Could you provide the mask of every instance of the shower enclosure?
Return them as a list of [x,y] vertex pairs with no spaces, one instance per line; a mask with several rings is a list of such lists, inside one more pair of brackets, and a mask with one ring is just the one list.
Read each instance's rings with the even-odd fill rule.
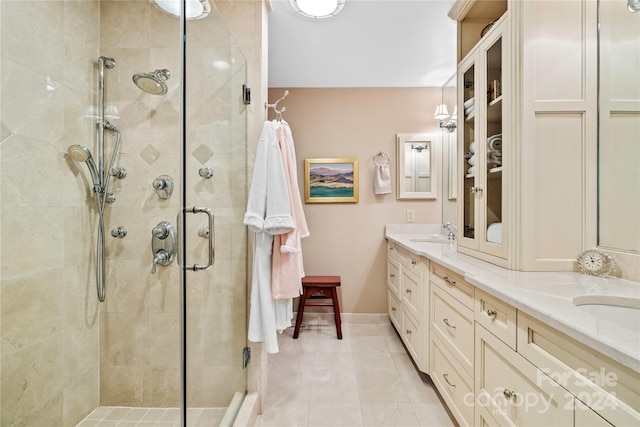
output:
[[[242,101],[248,66],[214,2],[203,19],[189,20],[163,12],[150,1],[1,0],[0,9],[0,426],[77,426],[89,417],[90,425],[111,425],[119,419],[162,425],[214,425],[234,417],[227,409],[246,393],[247,375],[242,363],[246,341],[246,232],[242,222],[246,201],[247,107]],[[212,268],[187,270],[184,265],[206,266],[215,238],[215,259]],[[173,258],[161,253],[175,234],[177,241]],[[102,194],[101,176],[111,177],[108,194]],[[100,73],[104,71],[104,100],[101,94]],[[111,164],[110,152],[118,153]],[[212,218],[197,212],[211,212]]]

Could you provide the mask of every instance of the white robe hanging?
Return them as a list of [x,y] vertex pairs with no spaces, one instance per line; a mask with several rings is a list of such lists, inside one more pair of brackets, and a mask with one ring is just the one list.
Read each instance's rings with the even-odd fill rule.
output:
[[282,322],[276,320],[276,307],[271,295],[271,258],[274,235],[287,233],[296,228],[291,213],[290,202],[284,166],[276,134],[278,123],[267,121],[264,125],[257,149],[254,170],[244,222],[255,235],[254,261],[248,334],[249,342],[263,342],[267,353],[275,353],[279,351],[277,341],[277,329],[284,329]]

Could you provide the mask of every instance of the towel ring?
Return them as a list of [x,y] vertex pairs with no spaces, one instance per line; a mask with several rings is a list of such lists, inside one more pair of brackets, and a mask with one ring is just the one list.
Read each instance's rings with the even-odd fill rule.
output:
[[[373,161],[376,166],[390,165],[390,159],[389,155],[381,151],[374,156]],[[386,159],[386,163],[380,164],[375,160],[379,157],[382,157]]]

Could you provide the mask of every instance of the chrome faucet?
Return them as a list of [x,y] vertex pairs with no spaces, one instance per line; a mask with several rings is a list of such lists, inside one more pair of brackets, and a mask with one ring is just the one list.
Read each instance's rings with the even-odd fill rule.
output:
[[443,228],[447,230],[448,230],[448,240],[453,241],[457,240],[456,239],[456,235],[455,234],[457,230],[457,226],[454,224],[449,222],[444,224],[443,223]]

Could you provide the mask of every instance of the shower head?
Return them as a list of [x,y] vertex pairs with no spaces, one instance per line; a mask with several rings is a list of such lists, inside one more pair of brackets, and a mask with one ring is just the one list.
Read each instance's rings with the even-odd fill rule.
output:
[[150,94],[159,95],[163,95],[167,93],[167,84],[164,82],[170,78],[170,71],[166,69],[159,69],[148,73],[138,73],[134,74],[133,79],[134,83],[142,90]]
[[73,160],[77,162],[84,162],[86,163],[92,177],[94,188],[100,186],[100,182],[99,175],[91,154],[90,150],[86,147],[79,144],[75,144],[68,147],[68,156]]

